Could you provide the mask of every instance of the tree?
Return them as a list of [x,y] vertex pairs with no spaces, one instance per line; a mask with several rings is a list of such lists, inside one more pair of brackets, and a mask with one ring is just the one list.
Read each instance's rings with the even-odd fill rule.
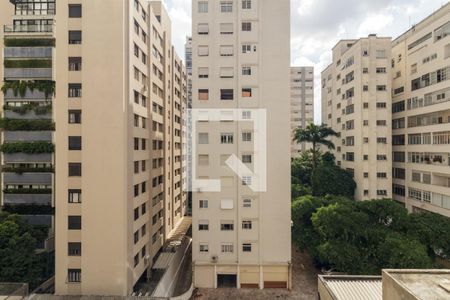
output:
[[312,144],[312,150],[313,170],[317,166],[319,150],[319,146],[322,145],[326,146],[329,149],[334,149],[334,145],[331,141],[327,140],[328,137],[335,136],[339,135],[332,129],[328,127],[324,124],[318,126],[312,123],[310,123],[305,129],[301,128],[296,129],[294,133],[294,140],[298,143],[308,142]]

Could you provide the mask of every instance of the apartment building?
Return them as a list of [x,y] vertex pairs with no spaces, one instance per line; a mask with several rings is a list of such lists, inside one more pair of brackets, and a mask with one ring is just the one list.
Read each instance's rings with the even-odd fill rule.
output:
[[294,158],[299,156],[301,152],[307,150],[310,146],[306,143],[297,144],[294,140],[294,133],[297,128],[306,128],[307,125],[314,122],[314,67],[291,67],[291,133],[292,131],[291,140],[291,157]]
[[185,120],[186,120],[186,126],[187,130],[185,138],[186,140],[186,147],[187,173],[187,181],[188,199],[188,213],[192,215],[192,155],[192,115],[190,114],[192,107],[192,57],[193,53],[192,44],[192,37],[186,37],[185,50],[185,59],[187,78],[187,105],[188,109]]
[[450,217],[450,80],[450,3],[446,5],[416,25],[392,42],[392,86],[393,90],[392,99],[393,187],[393,198],[405,204],[409,212],[429,211]]
[[33,7],[33,3],[22,5],[13,1],[3,1],[0,5],[0,18],[3,24],[0,36],[0,50],[2,54],[2,66],[0,72],[3,93],[0,93],[1,111],[1,157],[2,163],[1,172],[1,209],[5,211],[19,215],[31,225],[42,232],[42,238],[37,241],[37,249],[50,251],[54,251],[54,215],[53,211],[54,203],[54,141],[53,137],[54,125],[52,110],[52,105],[54,98],[54,73],[52,69],[55,43],[51,31],[53,20],[51,15],[54,11],[54,1],[49,1],[46,7]]
[[[193,18],[192,42],[193,62],[192,76],[193,136],[193,249],[194,283],[196,287],[212,288],[223,287],[246,288],[268,288],[273,287],[288,288],[290,284],[291,244],[290,235],[290,138],[290,83],[290,4],[288,0],[274,1],[236,0],[193,0],[192,4]],[[267,141],[267,145],[259,146],[261,141]]]
[[322,72],[322,121],[337,132],[340,136],[332,139],[336,147],[334,152],[338,165],[352,172],[357,185],[355,193],[355,199],[360,200],[391,198],[392,182],[391,171],[392,165],[391,126],[391,54],[390,47],[391,39],[371,35],[366,38],[362,38],[358,40],[341,40],[333,49],[333,63]]
[[0,8],[5,34],[3,84],[5,94],[1,96],[3,109],[2,159],[4,164],[2,206],[21,206],[27,220],[32,224],[51,226],[51,206],[55,205],[56,262],[55,293],[59,295],[130,295],[136,282],[145,276],[167,236],[176,229],[186,211],[184,138],[186,106],[186,75],[182,61],[176,54],[171,43],[171,24],[162,2],[105,0],[89,1],[62,0],[20,1],[2,2]]

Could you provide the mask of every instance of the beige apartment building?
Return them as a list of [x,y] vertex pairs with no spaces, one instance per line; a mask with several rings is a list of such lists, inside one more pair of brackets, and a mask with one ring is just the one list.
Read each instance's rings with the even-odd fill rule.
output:
[[293,141],[294,133],[297,128],[306,128],[307,125],[314,122],[314,67],[291,67],[291,128],[292,135],[291,136],[291,157],[294,158],[299,156],[301,152],[310,148],[307,142],[299,144]]
[[357,185],[355,193],[355,199],[360,200],[391,198],[392,183],[391,170],[392,166],[391,125],[391,75],[390,68],[391,60],[390,47],[391,39],[371,35],[366,38],[362,38],[358,40],[342,40],[333,49],[333,63],[322,72],[322,121],[337,132],[340,136],[332,139],[336,147],[334,153],[338,165],[352,172]]
[[[192,46],[193,58],[192,82],[193,122],[193,247],[194,286],[208,288],[226,287],[251,288],[290,287],[291,250],[290,223],[290,90],[290,1],[220,0],[193,0],[192,4],[193,18]],[[254,147],[262,142],[266,141],[267,145]],[[237,157],[240,163],[233,163],[233,157]]]
[[[29,114],[30,119],[39,119],[36,108],[51,107],[43,114],[46,120],[54,120],[56,132],[39,131],[9,134],[9,139],[45,142],[45,148],[40,144],[40,155],[14,154],[2,159],[20,159],[14,167],[36,168],[30,176],[9,176],[11,180],[22,180],[22,182],[12,182],[8,189],[19,189],[14,193],[16,201],[36,201],[48,198],[55,208],[56,256],[55,294],[60,295],[130,295],[137,281],[144,278],[158,252],[167,238],[184,216],[186,208],[184,140],[186,105],[186,75],[183,63],[175,52],[171,42],[171,23],[162,3],[158,1],[80,0],[2,1],[0,11],[11,13],[10,18],[2,18],[6,23],[5,32],[13,40],[3,50],[11,56],[10,60],[22,60],[7,64],[26,67],[6,70],[5,82],[35,82],[34,92],[29,85],[23,95],[7,91],[1,103],[24,109],[31,107],[35,110]],[[17,195],[24,189],[30,189],[38,195]],[[56,83],[56,92],[43,94]],[[50,193],[50,197],[43,197],[43,191]],[[15,117],[5,112],[6,119]],[[54,162],[55,179],[51,174]]]
[[393,98],[392,102],[393,150],[393,198],[405,204],[408,210],[412,212],[429,211],[450,217],[450,59],[450,4],[447,4],[393,41],[392,46],[392,78]]

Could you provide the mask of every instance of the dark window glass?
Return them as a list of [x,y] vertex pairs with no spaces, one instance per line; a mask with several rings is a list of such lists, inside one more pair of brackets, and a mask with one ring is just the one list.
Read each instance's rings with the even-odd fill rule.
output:
[[82,58],[80,57],[69,57],[68,60],[68,67],[69,71],[81,71],[82,67]]
[[81,282],[81,269],[68,269],[68,282]]
[[82,16],[82,8],[81,4],[69,4],[69,18],[81,18]]
[[68,216],[68,229],[71,230],[81,230],[81,216]]
[[71,203],[81,203],[81,190],[79,189],[69,189],[68,192],[68,202]]
[[81,163],[69,163],[69,175],[70,177],[74,176],[81,176]]
[[68,245],[68,255],[71,256],[81,256],[81,243],[77,242],[69,242]]
[[232,89],[221,89],[221,100],[233,100],[234,98],[234,90]]
[[81,136],[69,136],[69,150],[81,150],[82,148],[82,140]]
[[69,113],[69,121],[68,119],[69,124],[81,124],[81,110],[69,110],[68,115]]
[[69,31],[69,44],[81,44],[82,42],[82,32],[80,31]]
[[68,88],[68,97],[71,98],[77,98],[82,96],[82,84],[74,83],[69,83]]

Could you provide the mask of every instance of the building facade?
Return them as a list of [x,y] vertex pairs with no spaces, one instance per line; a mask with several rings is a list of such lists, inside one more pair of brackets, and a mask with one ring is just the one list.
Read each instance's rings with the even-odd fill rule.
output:
[[[242,288],[249,287],[263,288],[278,287],[289,288],[291,252],[290,227],[290,136],[290,42],[290,4],[288,0],[274,1],[245,1],[193,0],[193,19],[192,51],[193,55],[192,86],[193,120],[193,155],[193,250],[194,286],[207,288],[226,287]],[[256,147],[258,141],[267,141],[267,145]],[[265,115],[266,121],[258,122],[259,118]]]
[[136,282],[145,276],[166,239],[176,229],[186,212],[186,187],[185,118],[187,109],[186,74],[182,60],[177,56],[171,43],[171,22],[161,2],[105,0],[94,1],[70,0],[46,0],[38,1],[19,0],[1,3],[0,11],[5,22],[5,69],[2,73],[5,95],[1,97],[3,109],[2,160],[4,164],[2,205],[23,205],[28,212],[42,214],[30,218],[27,212],[25,218],[32,223],[52,222],[52,216],[41,213],[57,209],[54,219],[56,264],[55,293],[59,295],[130,295]]
[[306,128],[307,125],[314,122],[314,67],[291,67],[291,130],[292,134],[291,139],[291,157],[294,158],[299,156],[301,152],[310,148],[307,142],[299,144],[293,141],[294,133],[297,128]]
[[450,84],[450,64],[448,60],[450,56],[450,3],[441,8],[392,42],[392,54],[393,100],[392,107],[393,115],[392,119],[393,133],[393,198],[405,204],[410,212],[430,211],[450,217]]
[[322,121],[336,131],[340,136],[332,139],[336,147],[334,153],[338,165],[354,174],[354,178],[357,184],[355,199],[360,200],[366,200],[388,198],[392,198],[392,181],[391,170],[392,166],[391,119],[391,63],[390,38],[382,38],[374,35],[356,40],[342,40],[333,49],[333,63],[322,72]]

